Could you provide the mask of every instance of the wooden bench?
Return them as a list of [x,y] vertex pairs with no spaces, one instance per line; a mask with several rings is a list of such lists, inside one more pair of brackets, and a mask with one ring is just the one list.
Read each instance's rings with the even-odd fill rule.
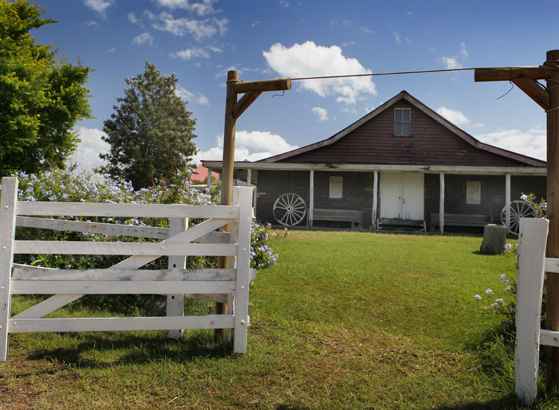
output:
[[313,214],[313,221],[343,222],[346,222],[350,223],[352,228],[357,227],[363,227],[363,212],[358,210],[336,209],[323,209],[315,208]]
[[[461,214],[445,213],[444,216],[444,226],[467,227],[482,227],[491,222],[489,216],[480,214]],[[439,227],[439,213],[431,213],[431,227]]]

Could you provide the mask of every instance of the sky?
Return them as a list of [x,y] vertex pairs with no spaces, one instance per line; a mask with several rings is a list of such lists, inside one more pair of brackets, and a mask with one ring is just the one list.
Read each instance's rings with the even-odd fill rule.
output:
[[[55,46],[59,59],[88,66],[93,69],[88,82],[93,116],[75,126],[82,141],[72,159],[83,169],[92,169],[102,163],[97,154],[108,149],[101,139],[103,123],[111,114],[117,98],[123,95],[125,79],[142,72],[146,62],[154,63],[165,74],[175,74],[179,81],[178,93],[196,117],[196,141],[199,151],[195,159],[221,159],[225,93],[225,77],[228,69],[237,69],[245,81],[298,76],[360,73],[440,68],[537,65],[543,63],[547,49],[559,48],[559,25],[554,17],[559,9],[557,0],[527,2],[519,0],[419,1],[319,0],[35,0],[47,16],[58,22],[32,32],[37,40]],[[244,113],[237,125],[236,160],[256,160],[329,137],[402,90],[406,90],[454,123],[482,141],[545,160],[545,112],[520,90],[507,83],[474,83],[472,71],[452,73],[295,82],[292,91],[265,93]]]

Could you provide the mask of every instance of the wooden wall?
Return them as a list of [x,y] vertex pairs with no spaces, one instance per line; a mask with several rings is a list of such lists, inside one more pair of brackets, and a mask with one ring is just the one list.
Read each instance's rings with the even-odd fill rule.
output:
[[[494,176],[482,175],[455,175],[445,174],[445,181],[446,188],[445,197],[445,213],[478,214],[487,215],[492,222],[500,223],[500,213],[505,203],[505,175]],[[364,214],[364,228],[368,229],[371,222],[373,173],[343,172],[320,172],[316,171],[314,184],[315,188],[314,198],[315,208],[360,210]],[[309,199],[309,171],[258,171],[258,198],[256,214],[258,222],[274,222],[272,209],[275,199],[281,194],[287,192],[295,192],[302,196],[308,207]],[[511,200],[519,199],[522,193],[534,193],[539,197],[545,197],[545,176],[511,176]],[[439,174],[425,174],[425,220],[429,223],[431,213],[439,213]],[[481,204],[477,205],[466,204],[466,184],[468,180],[481,182],[482,192]],[[329,199],[329,176],[344,176],[343,198],[337,199]],[[379,197],[379,210],[382,199]],[[305,220],[301,225],[307,224]]]
[[[406,101],[400,101],[363,125],[333,144],[286,159],[279,162],[318,163],[406,164],[421,165],[506,166],[526,166],[517,161],[476,148],[471,145]],[[393,112],[395,107],[412,107],[412,136],[404,137],[397,137],[393,135]]]

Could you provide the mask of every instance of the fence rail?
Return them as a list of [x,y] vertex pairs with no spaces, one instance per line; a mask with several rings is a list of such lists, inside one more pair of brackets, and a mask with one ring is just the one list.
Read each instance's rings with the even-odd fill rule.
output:
[[[251,187],[236,187],[233,206],[205,205],[201,206],[174,204],[166,205],[48,202],[17,202],[17,178],[2,178],[0,217],[0,360],[7,360],[8,333],[25,332],[52,332],[155,330],[169,330],[172,337],[179,337],[183,329],[233,329],[235,353],[245,353],[247,346],[247,328],[250,322],[248,313],[250,281],[254,278],[254,271],[250,269],[250,244],[253,191]],[[154,294],[167,295],[167,316],[157,317],[97,318],[43,318],[47,315],[87,294]],[[109,268],[84,270],[46,268],[12,263],[14,254],[109,255],[132,255]],[[155,242],[15,240],[16,226],[31,228],[107,235],[109,237],[135,237],[161,241]],[[232,310],[223,315],[184,316],[184,295],[203,295],[221,300],[226,296],[232,299]],[[100,217],[169,218],[169,228],[163,228],[100,222],[89,222],[51,218],[55,216]],[[185,270],[186,256],[216,256],[235,257],[235,267],[230,269],[213,269]],[[11,295],[34,294],[54,295],[12,317],[10,313]],[[169,269],[152,270],[140,268],[162,256],[169,256]],[[189,228],[188,218],[206,219]],[[221,231],[226,225],[230,227],[229,232]]]

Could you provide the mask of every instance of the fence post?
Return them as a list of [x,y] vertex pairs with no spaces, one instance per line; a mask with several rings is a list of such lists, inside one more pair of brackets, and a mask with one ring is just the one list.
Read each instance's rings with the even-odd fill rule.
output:
[[[166,316],[184,316],[184,305],[185,295],[181,294],[176,294],[174,295],[168,295],[166,305]],[[171,237],[185,231],[188,227],[188,218],[169,218],[169,236]],[[186,256],[168,256],[168,269],[186,269]],[[181,337],[185,331],[181,329],[169,330],[168,337],[177,339]]]
[[240,211],[238,230],[238,247],[236,263],[236,285],[234,299],[234,353],[245,353],[247,349],[247,334],[249,323],[249,297],[250,275],[250,257],[251,233],[253,213],[252,204],[253,187],[235,187],[238,191],[238,204]]
[[17,178],[13,177],[2,178],[2,184],[0,216],[0,361],[5,361],[7,358],[8,336],[11,298],[10,295],[10,287],[13,258],[13,248],[15,236],[16,218],[17,189],[18,183]]
[[520,234],[518,250],[518,262],[516,316],[516,328],[515,371],[516,385],[515,389],[517,397],[525,404],[531,404],[537,397],[537,382],[539,361],[541,318],[546,248],[549,220],[541,218],[520,218]]

